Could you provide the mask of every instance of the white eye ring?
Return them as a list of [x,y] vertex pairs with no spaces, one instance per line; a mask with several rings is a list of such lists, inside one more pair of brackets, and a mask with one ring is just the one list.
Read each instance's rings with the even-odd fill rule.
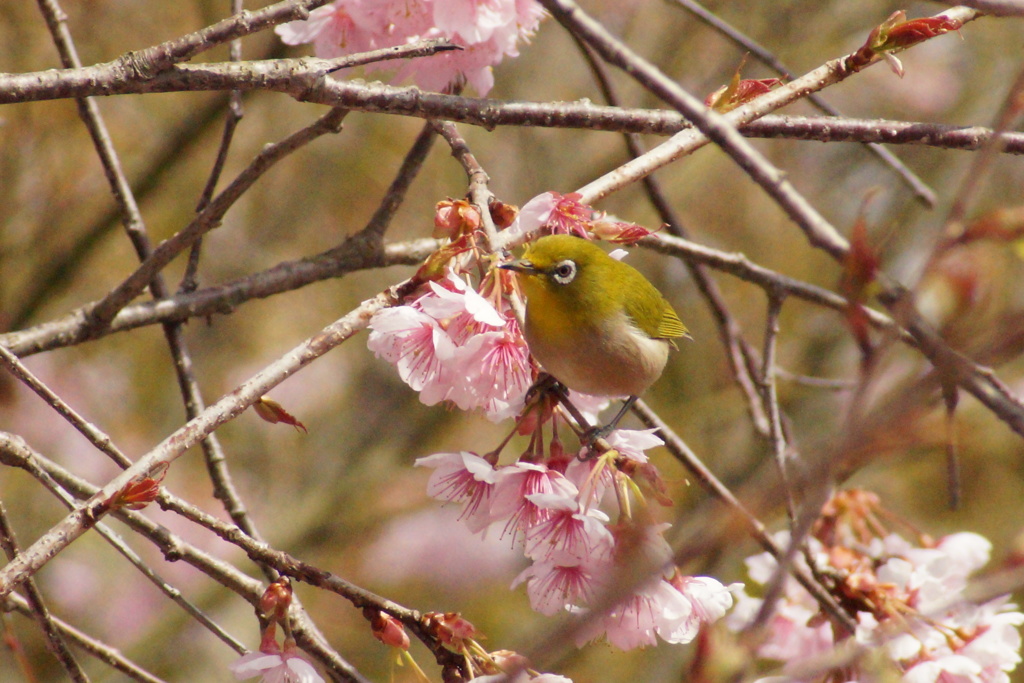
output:
[[552,279],[559,284],[565,285],[573,281],[577,273],[577,266],[575,262],[571,260],[563,260],[556,265],[552,270]]

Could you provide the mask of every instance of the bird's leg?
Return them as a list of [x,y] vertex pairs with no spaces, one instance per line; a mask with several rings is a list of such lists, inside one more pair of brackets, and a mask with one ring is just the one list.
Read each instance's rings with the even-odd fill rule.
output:
[[604,427],[600,429],[603,432],[602,437],[610,434],[632,406],[638,399],[638,396],[629,396],[623,403],[622,407],[612,420]]
[[581,445],[586,447],[590,446],[599,439],[603,439],[616,429],[618,423],[625,415],[638,398],[637,396],[630,396],[624,401],[620,410],[608,424],[600,427],[594,427],[587,429],[581,437]]

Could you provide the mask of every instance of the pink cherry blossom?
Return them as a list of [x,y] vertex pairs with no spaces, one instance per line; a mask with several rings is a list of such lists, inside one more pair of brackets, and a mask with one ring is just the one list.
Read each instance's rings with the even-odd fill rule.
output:
[[610,555],[614,542],[612,535],[607,527],[608,517],[601,511],[594,509],[581,512],[579,502],[574,498],[553,494],[535,493],[525,497],[544,513],[544,517],[526,531],[526,556],[536,560],[547,560],[564,563],[568,557],[579,561],[604,559]]
[[[873,596],[857,614],[856,641],[867,648],[884,651],[910,683],[933,683],[937,681],[969,681],[979,683],[1003,683],[1020,662],[1021,638],[1018,629],[1024,618],[1006,596],[980,604],[970,603],[964,595],[970,574],[984,566],[992,546],[978,535],[962,533],[946,537],[927,547],[916,546],[894,534],[857,543],[856,548],[830,554],[816,538],[809,539],[809,548],[820,568],[828,569],[834,556],[845,563],[835,570],[851,585]],[[770,637],[757,649],[760,656],[797,665],[802,659],[829,652],[836,643],[829,621],[821,619],[817,604],[791,577],[785,581],[783,598],[777,602],[769,628]],[[750,622],[762,602],[739,592],[730,623],[736,629]],[[752,580],[765,584],[774,572],[774,560],[765,554],[747,559]]]
[[278,653],[251,652],[243,656],[228,666],[237,680],[243,680],[257,676],[261,676],[261,680],[265,683],[324,683],[324,679],[320,676],[312,665],[298,654],[286,652]]
[[414,465],[435,468],[428,482],[428,494],[437,499],[454,502],[463,502],[465,506],[460,517],[473,532],[485,530],[492,520],[489,510],[490,498],[493,486],[497,478],[497,473],[491,464],[479,456],[468,452],[442,453],[417,459]]
[[[285,43],[294,45],[312,42],[317,55],[326,58],[431,39],[446,38],[464,49],[408,60],[398,67],[397,80],[412,78],[421,88],[440,91],[460,82],[468,82],[483,96],[493,85],[492,68],[505,58],[518,56],[518,44],[528,40],[545,14],[535,0],[423,0],[419,2],[404,0],[336,0],[332,5],[314,10],[308,20],[285,23],[275,30]],[[367,71],[396,68],[394,64],[383,62],[365,66]]]
[[[598,619],[592,620],[577,639],[580,644],[604,637],[610,643],[623,650],[656,645],[659,637],[668,643],[683,644],[690,642],[695,638],[702,625],[713,623],[723,616],[732,603],[730,589],[710,577],[683,577],[674,584],[658,578],[653,579]],[[683,586],[681,591],[676,585]]]
[[615,429],[606,438],[607,443],[622,456],[630,460],[641,463],[648,463],[648,457],[643,451],[665,444],[663,440],[654,434],[658,429],[636,430]]
[[582,505],[587,508],[601,504],[606,495],[611,499],[612,495],[607,492],[614,489],[617,470],[609,465],[606,459],[600,458],[585,458],[575,457],[567,466],[565,472],[566,477],[577,486],[580,491],[580,500]]
[[368,347],[378,356],[394,364],[401,379],[420,394],[420,399],[426,406],[449,400],[462,410],[483,409],[489,419],[496,422],[519,415],[533,377],[528,349],[515,319],[498,312],[491,303],[472,288],[461,277],[450,273],[443,281],[429,283],[429,290],[409,305],[392,307],[376,312],[370,321]]
[[[437,320],[460,318],[464,319],[459,326],[460,330],[469,327],[469,335],[478,330],[480,325],[497,328],[503,327],[507,320],[495,310],[492,304],[471,288],[458,275],[450,273],[441,283],[429,282],[430,292],[416,301],[415,306]],[[471,327],[474,323],[478,327]]]
[[684,576],[679,575],[669,580],[668,584],[682,595],[683,601],[671,600],[666,603],[657,623],[657,633],[666,642],[678,644],[692,642],[702,625],[714,623],[723,617],[733,604],[732,590],[739,590],[742,584],[735,584],[730,587],[725,586],[713,578]]
[[576,192],[563,195],[553,193],[556,202],[554,208],[549,216],[545,226],[552,235],[562,233],[575,235],[587,239],[592,239],[589,229],[591,220],[594,216],[594,210],[589,206],[580,202],[581,196]]
[[453,374],[465,376],[463,381],[453,386],[448,398],[462,409],[467,410],[482,408],[491,421],[498,422],[518,415],[524,406],[526,395],[532,383],[532,371],[529,359],[529,350],[515,320],[510,318],[503,330],[476,334],[455,350],[450,364]]
[[276,26],[275,31],[286,45],[298,45],[312,42],[316,55],[327,59],[371,50],[379,46],[376,28],[356,23],[345,7],[340,2],[330,5],[320,7],[310,12],[307,20],[290,22]]
[[564,562],[544,561],[537,561],[518,575],[510,587],[515,588],[522,583],[526,583],[528,596],[533,610],[550,617],[570,607],[574,607],[589,601],[602,589],[607,574],[608,566],[599,563],[583,562],[566,557]]
[[497,520],[506,519],[505,533],[512,532],[513,538],[518,531],[525,532],[550,516],[549,510],[536,504],[528,497],[535,493],[550,494],[566,498],[573,498],[578,492],[575,486],[560,473],[541,464],[519,462],[500,469],[491,499],[491,516]]
[[379,311],[372,317],[368,326],[371,330],[367,346],[378,356],[394,364],[402,380],[415,390],[421,392],[420,399],[427,405],[433,405],[447,397],[452,381],[451,370],[447,363],[454,355],[456,346],[436,320],[425,313],[410,306],[397,306]]
[[506,231],[510,239],[517,240],[524,240],[545,225],[558,203],[557,195],[552,192],[546,192],[532,198],[522,206],[513,222]]
[[675,602],[673,610],[677,611],[688,607],[681,602],[681,595],[662,580],[656,579],[627,598],[599,618],[591,621],[583,630],[577,639],[578,645],[603,637],[611,644],[622,650],[630,650],[639,647],[653,646],[657,644],[656,631],[659,619],[668,603]]
[[489,40],[496,31],[507,25],[516,23],[516,3],[503,0],[447,0],[442,2],[435,1],[433,11],[434,25],[447,35],[456,36],[468,44],[479,43]]

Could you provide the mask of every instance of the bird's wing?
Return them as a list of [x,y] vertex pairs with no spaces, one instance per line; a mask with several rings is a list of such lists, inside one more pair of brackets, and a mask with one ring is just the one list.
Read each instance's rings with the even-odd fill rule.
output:
[[654,337],[657,338],[669,339],[681,337],[691,338],[687,329],[671,306],[665,301],[663,311]]

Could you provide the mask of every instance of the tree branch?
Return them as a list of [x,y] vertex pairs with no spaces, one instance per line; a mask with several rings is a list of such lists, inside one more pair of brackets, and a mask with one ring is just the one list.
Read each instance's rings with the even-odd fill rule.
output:
[[[796,73],[779,60],[774,54],[746,35],[708,10],[695,0],[672,0],[677,4],[733,42],[742,49],[754,55],[757,59],[783,77],[789,79]],[[925,205],[932,207],[936,206],[937,198],[935,192],[897,157],[884,147],[876,143],[868,143],[868,149],[880,160],[894,171]],[[826,102],[820,95],[814,93],[807,95],[807,100],[819,110],[830,116],[841,117],[840,111]]]

